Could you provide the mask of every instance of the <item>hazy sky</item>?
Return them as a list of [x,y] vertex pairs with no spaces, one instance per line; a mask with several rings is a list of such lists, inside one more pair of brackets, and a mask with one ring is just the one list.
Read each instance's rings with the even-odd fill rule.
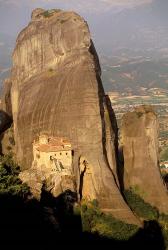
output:
[[109,8],[131,8],[139,5],[148,4],[152,2],[152,0],[0,0],[0,3],[2,3],[5,5],[12,4],[18,7],[21,7],[21,5],[26,5],[31,7],[38,6],[49,6],[47,5],[56,6],[61,6],[64,8],[69,8],[80,11],[84,12],[88,11],[93,13],[94,12],[103,12],[109,10]]
[[[113,48],[117,45],[126,46],[147,46],[157,47],[159,43],[159,39],[166,44],[168,40],[165,40],[163,35],[167,33],[166,29],[168,26],[168,17],[167,13],[168,9],[168,0],[0,0],[0,33],[4,33],[16,36],[22,28],[26,26],[30,20],[31,13],[34,8],[40,7],[46,9],[55,8],[59,8],[67,10],[74,10],[83,16],[88,22],[92,35],[94,41],[95,41],[99,48]],[[146,45],[142,44],[143,40]],[[132,39],[133,36],[136,39]]]
[[[140,5],[150,3],[153,1],[151,0],[87,0],[89,1],[85,0],[32,0],[29,2],[36,3],[34,2],[41,3],[54,3],[54,4],[58,3],[67,4],[70,6],[70,5],[75,7],[74,8],[78,7],[78,6],[84,9],[86,8],[87,9],[91,7],[94,9],[95,9],[97,5],[97,9],[100,7],[104,7],[104,9],[107,7],[114,7],[118,6],[127,7],[132,7],[138,5]],[[103,11],[103,9],[99,9],[99,11]],[[15,0],[18,1],[20,0]]]
[[[123,10],[133,8],[147,4],[151,4],[153,1],[158,1],[156,0],[0,0],[0,32],[6,32],[8,33],[17,32],[30,20],[31,10],[38,7],[47,8],[60,8],[77,11],[79,14],[83,15],[86,19],[90,17],[89,15],[92,15],[92,20],[94,17],[94,15],[98,15],[103,14],[110,11],[113,13],[117,13]],[[160,1],[164,1],[162,0],[157,0]]]
[[150,3],[153,1],[151,0],[94,0],[88,0],[90,1],[84,0],[0,0],[0,3],[12,3],[17,5],[26,2],[30,4],[30,5],[36,3],[55,3],[64,3],[75,4],[79,4],[77,3],[83,4],[87,6],[89,4],[95,4],[97,1],[97,4],[104,3],[102,4],[107,4],[113,6],[120,6],[137,5]]

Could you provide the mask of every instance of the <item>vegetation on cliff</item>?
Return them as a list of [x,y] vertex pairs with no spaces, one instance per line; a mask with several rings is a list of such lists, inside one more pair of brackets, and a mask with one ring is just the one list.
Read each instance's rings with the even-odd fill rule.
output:
[[126,200],[132,210],[140,217],[145,219],[152,220],[158,219],[158,213],[157,209],[153,207],[148,203],[143,200],[139,195],[134,192],[132,188],[128,189],[130,190],[125,190],[124,193]]
[[50,9],[52,10],[47,10],[42,13],[42,14],[45,18],[49,18],[50,17],[55,13],[58,13],[62,10],[58,9]]
[[[128,189],[130,190],[125,190],[124,193],[125,198],[129,206],[132,210],[134,212],[142,219],[146,221],[154,221],[160,225],[162,234],[164,239],[165,245],[167,248],[168,246],[168,215],[162,214],[164,213],[158,213],[160,212],[156,208],[152,206],[148,203],[143,200],[139,195],[135,193],[133,188]],[[155,228],[152,229],[155,230]]]
[[116,219],[111,215],[104,214],[99,208],[98,203],[96,200],[91,201],[93,202],[89,202],[83,201],[81,207],[81,214],[83,230],[84,232],[88,232],[99,235],[101,237],[105,237],[109,239],[122,240],[127,240],[135,234],[138,230],[138,226],[125,223]]
[[[40,202],[30,198],[29,188],[24,183],[23,185],[18,177],[20,170],[10,155],[0,157],[0,217],[1,225],[3,225],[2,242],[6,247],[6,240],[9,235],[11,240],[27,242],[34,244],[42,244],[47,243],[48,245],[59,244],[61,241],[61,245],[67,242],[74,242],[77,238],[82,242],[94,242],[105,245],[110,243],[113,246],[120,249],[125,246],[132,247],[139,246],[144,247],[146,244],[153,249],[164,249],[161,230],[157,223],[153,225],[149,223],[143,230],[134,225],[129,225],[119,221],[110,215],[106,215],[99,209],[98,202],[94,200],[90,202],[86,201],[82,201],[81,204],[77,204],[77,198],[76,194],[68,190],[61,194],[59,197],[55,198],[49,193],[45,189],[43,190]],[[163,214],[160,223],[162,223],[162,228],[166,227],[165,222],[165,217]],[[162,231],[164,237],[166,237],[166,231]]]
[[18,176],[20,172],[20,169],[17,164],[13,161],[12,156],[13,155],[8,155],[4,156],[0,156],[0,195],[12,195],[24,198],[28,198],[27,197],[30,193],[29,187],[25,184],[22,183]]
[[163,161],[167,161],[168,159],[168,149],[166,146],[161,153],[160,156],[160,160]]

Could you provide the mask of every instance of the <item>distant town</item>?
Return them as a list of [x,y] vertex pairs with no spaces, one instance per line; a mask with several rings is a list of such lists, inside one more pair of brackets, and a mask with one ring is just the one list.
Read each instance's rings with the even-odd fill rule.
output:
[[146,92],[145,90],[146,95],[133,95],[131,92],[123,93],[115,91],[116,92],[107,92],[111,101],[113,109],[114,109],[118,123],[119,128],[120,128],[120,124],[123,114],[134,109],[134,107],[145,104],[149,104],[153,106],[154,109],[158,116],[160,130],[159,135],[160,157],[160,161],[163,162],[167,160],[165,154],[166,156],[166,151],[168,151],[168,125],[167,121],[168,117],[168,91],[164,89],[159,88],[155,88],[147,89],[146,87]]

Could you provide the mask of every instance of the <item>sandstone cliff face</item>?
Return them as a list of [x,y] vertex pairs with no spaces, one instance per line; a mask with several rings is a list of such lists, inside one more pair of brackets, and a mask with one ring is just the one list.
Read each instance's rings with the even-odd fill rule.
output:
[[11,97],[11,91],[12,83],[10,79],[6,79],[4,82],[3,88],[2,99],[2,103],[1,108],[11,119],[12,117],[12,112]]
[[[29,25],[19,34],[13,55],[12,82],[12,109],[14,124],[14,130],[16,146],[17,159],[23,169],[30,169],[33,160],[32,153],[32,141],[38,137],[40,133],[46,133],[52,136],[67,137],[71,142],[74,150],[73,167],[73,171],[76,182],[76,190],[81,198],[97,199],[102,209],[113,214],[116,217],[129,223],[139,223],[125,203],[117,186],[115,143],[116,141],[116,127],[111,125],[111,120],[115,119],[111,115],[112,110],[106,100],[100,77],[101,72],[97,55],[93,44],[91,40],[89,29],[85,21],[79,16],[72,12],[65,12],[58,10],[51,12],[45,12],[41,9],[36,9],[32,15],[32,19]],[[87,162],[87,167],[83,164]]]
[[158,208],[160,212],[168,214],[168,197],[166,189],[162,179],[159,167],[159,163],[158,130],[159,127],[157,117],[152,108],[148,106],[142,106],[136,108],[134,112],[130,112],[124,115],[122,122],[122,138],[123,142],[124,164],[124,188],[127,189],[132,188],[138,194],[147,202]]

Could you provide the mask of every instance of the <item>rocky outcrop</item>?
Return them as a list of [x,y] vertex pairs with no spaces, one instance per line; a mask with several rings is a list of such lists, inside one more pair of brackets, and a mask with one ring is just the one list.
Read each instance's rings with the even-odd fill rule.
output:
[[141,196],[144,200],[160,210],[159,211],[163,213],[168,214],[168,196],[167,191],[162,179],[159,167],[159,156],[158,135],[159,127],[157,117],[153,110],[150,106],[142,106],[135,108],[135,111],[125,114],[122,121],[122,126],[121,130],[123,147],[124,161],[124,170],[123,174],[124,184],[124,188],[127,189],[132,188],[134,192]]
[[30,190],[33,195],[37,200],[41,199],[42,190],[44,189],[49,193],[53,195],[53,197],[57,197],[68,190],[70,190],[75,193],[75,179],[73,175],[61,175],[55,174],[48,170],[47,169],[47,168],[42,171],[41,171],[34,166],[31,167],[31,168],[20,173],[19,177],[23,182],[27,183],[30,188]]
[[45,11],[41,9],[36,9],[32,14],[32,19],[29,25],[19,34],[13,55],[12,82],[12,109],[14,124],[14,130],[16,146],[17,159],[22,168],[30,170],[33,159],[32,150],[32,141],[38,137],[40,133],[46,133],[51,136],[65,137],[69,139],[73,148],[73,164],[72,169],[76,184],[76,190],[80,198],[97,199],[101,208],[105,211],[112,213],[114,216],[129,223],[140,224],[122,198],[118,186],[118,181],[116,173],[116,127],[111,125],[111,121],[115,124],[115,118],[111,117],[112,111],[111,107],[106,100],[100,77],[101,73],[99,62],[90,34],[87,24],[80,16],[73,12],[64,12],[59,10]]
[[2,99],[2,103],[1,107],[4,112],[12,119],[12,111],[11,96],[11,91],[12,83],[10,79],[6,79],[4,82],[3,88]]
[[1,153],[4,155],[13,155],[11,156],[15,157],[15,146],[14,135],[13,126],[11,125],[8,129],[4,130],[6,131],[4,132],[0,135],[1,147]]

